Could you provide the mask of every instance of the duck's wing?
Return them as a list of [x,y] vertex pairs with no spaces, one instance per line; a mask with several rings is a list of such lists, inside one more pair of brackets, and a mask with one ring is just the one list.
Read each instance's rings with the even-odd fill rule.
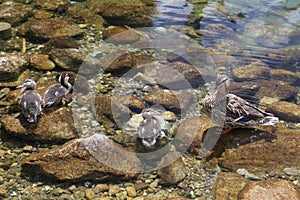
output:
[[249,103],[245,100],[233,94],[227,94],[227,110],[226,115],[237,121],[246,118],[250,120],[255,119],[259,119],[268,116],[274,116],[270,113],[268,113],[260,109]]

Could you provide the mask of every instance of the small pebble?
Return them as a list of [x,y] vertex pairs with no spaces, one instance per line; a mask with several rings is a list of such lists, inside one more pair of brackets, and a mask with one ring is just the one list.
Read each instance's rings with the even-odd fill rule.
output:
[[109,189],[108,193],[111,195],[115,195],[116,194],[119,192],[120,192],[121,189],[120,188],[118,185],[109,185]]
[[92,189],[89,189],[85,190],[85,197],[89,200],[94,199],[95,195],[94,191]]
[[126,188],[127,192],[129,197],[136,197],[137,193],[136,194],[136,190],[134,186],[129,186],[127,187]]

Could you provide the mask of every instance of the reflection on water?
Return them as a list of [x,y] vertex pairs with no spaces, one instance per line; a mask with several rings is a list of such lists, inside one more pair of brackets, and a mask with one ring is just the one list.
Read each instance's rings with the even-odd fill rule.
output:
[[156,14],[152,16],[153,18],[153,26],[158,27],[162,26],[177,25],[183,25],[187,22],[188,18],[188,16],[192,10],[193,6],[185,0],[160,0],[162,1],[157,1],[156,0],[155,5],[157,12]]

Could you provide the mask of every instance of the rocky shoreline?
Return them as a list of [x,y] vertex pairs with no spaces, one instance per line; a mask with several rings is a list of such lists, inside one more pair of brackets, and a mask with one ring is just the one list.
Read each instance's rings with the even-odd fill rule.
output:
[[[92,0],[72,2],[65,0],[54,1],[44,0],[35,1],[15,0],[14,2],[2,1],[0,5],[0,20],[10,24],[11,33],[2,37],[0,29],[0,111],[1,116],[0,143],[0,199],[7,199],[145,199],[171,199],[175,200],[194,199],[246,199],[279,198],[300,199],[300,157],[299,70],[297,66],[300,49],[285,49],[275,52],[265,52],[272,65],[259,58],[240,60],[237,55],[245,54],[244,50],[229,53],[225,51],[201,47],[196,41],[200,36],[197,32],[186,34],[186,29],[157,27],[142,29],[136,28],[151,26],[151,17],[156,11],[153,1],[140,0],[130,1],[103,1]],[[203,113],[200,103],[207,93],[211,82],[215,77],[216,71],[228,73],[233,80],[229,91],[244,98],[279,117],[280,121],[277,125],[265,128],[259,127],[243,129],[235,129],[228,133],[220,135],[217,143],[210,153],[203,152],[203,143],[206,138],[216,136],[207,134],[212,128],[210,119]],[[37,124],[28,124],[22,117],[17,102],[19,91],[14,88],[26,78],[32,78],[37,81],[37,91],[42,95],[47,87],[57,82],[55,77],[62,72],[69,72],[73,86],[73,102],[51,108],[44,109]],[[144,148],[135,136],[136,127],[141,119],[140,113],[145,107],[159,104],[164,111],[163,115],[168,133],[167,138],[158,142],[157,147],[151,150]],[[219,29],[213,24],[205,29],[217,33]],[[193,40],[185,35],[194,35]],[[196,6],[202,2],[193,2]]]

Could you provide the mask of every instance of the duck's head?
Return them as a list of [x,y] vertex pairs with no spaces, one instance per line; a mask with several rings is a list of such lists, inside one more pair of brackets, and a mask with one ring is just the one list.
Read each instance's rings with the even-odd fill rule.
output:
[[221,91],[219,90],[227,92],[229,90],[230,80],[228,76],[224,74],[219,74],[216,79],[215,86],[215,90]]
[[63,86],[67,88],[70,88],[71,86],[71,84],[69,82],[70,77],[69,74],[65,73],[64,73],[60,74],[60,75],[58,79],[59,83]]
[[17,88],[22,88],[25,87],[23,88],[34,90],[36,86],[36,84],[34,80],[30,79],[25,79],[23,83],[16,87]]

